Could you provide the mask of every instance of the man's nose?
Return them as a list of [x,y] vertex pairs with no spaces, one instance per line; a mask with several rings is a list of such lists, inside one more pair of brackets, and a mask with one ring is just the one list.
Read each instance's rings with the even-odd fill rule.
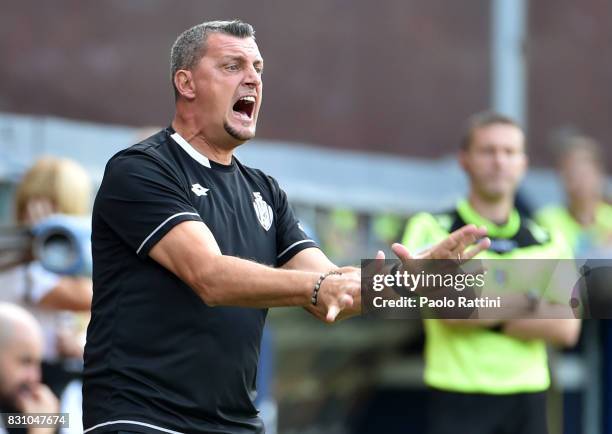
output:
[[247,70],[244,81],[244,84],[250,87],[255,87],[260,86],[262,82],[260,73],[255,69],[252,65],[249,69],[248,67]]
[[506,153],[502,151],[499,151],[494,153],[494,160],[497,166],[500,166],[504,164],[508,159],[508,157]]

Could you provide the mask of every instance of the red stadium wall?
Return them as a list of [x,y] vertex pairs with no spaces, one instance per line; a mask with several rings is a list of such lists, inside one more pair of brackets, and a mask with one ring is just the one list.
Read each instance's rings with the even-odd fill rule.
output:
[[[391,0],[384,2],[315,0],[310,2],[165,0],[95,1],[58,0],[53,2],[23,0],[4,7],[0,22],[4,37],[0,39],[0,111],[53,115],[86,120],[134,125],[167,124],[172,113],[172,96],[168,75],[168,54],[171,43],[184,28],[206,19],[239,17],[255,25],[259,44],[266,62],[264,105],[258,134],[261,138],[300,141],[334,148],[379,151],[414,156],[439,156],[454,151],[462,123],[469,114],[488,106],[490,91],[489,25],[490,1],[450,2],[446,0]],[[540,0],[531,3],[527,49],[529,64],[529,121],[532,158],[537,165],[549,165],[552,161],[546,142],[552,128],[571,123],[607,143],[612,137],[612,91],[608,83],[612,73],[612,56],[606,45],[612,38],[612,5],[604,0]]]

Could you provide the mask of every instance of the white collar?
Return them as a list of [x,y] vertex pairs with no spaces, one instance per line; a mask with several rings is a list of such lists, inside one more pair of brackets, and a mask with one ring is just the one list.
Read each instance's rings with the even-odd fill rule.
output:
[[206,167],[211,168],[210,162],[208,158],[199,152],[182,137],[179,133],[176,132],[170,136],[185,152],[195,160],[202,165]]

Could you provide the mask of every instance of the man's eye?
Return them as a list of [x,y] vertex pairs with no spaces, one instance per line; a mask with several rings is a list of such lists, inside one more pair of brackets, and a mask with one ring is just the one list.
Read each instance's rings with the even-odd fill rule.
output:
[[238,65],[234,64],[230,64],[232,65],[228,65],[227,64],[226,69],[232,71],[237,71],[239,69]]

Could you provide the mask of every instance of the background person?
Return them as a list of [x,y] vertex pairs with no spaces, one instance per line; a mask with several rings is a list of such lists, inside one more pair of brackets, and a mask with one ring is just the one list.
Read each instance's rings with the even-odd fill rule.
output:
[[[48,387],[41,383],[41,361],[43,345],[43,336],[39,325],[34,317],[24,309],[14,304],[0,302],[0,413],[57,413],[60,409],[58,400]],[[35,433],[39,434],[54,433],[55,428],[37,428],[23,429],[4,426],[0,418],[0,433]]]
[[[0,301],[18,304],[31,312],[41,325],[43,334],[43,380],[58,396],[76,373],[67,369],[64,362],[68,359],[82,360],[83,342],[81,331],[87,318],[73,316],[73,312],[88,312],[91,305],[92,283],[89,277],[62,276],[45,270],[37,260],[29,263],[15,266],[0,272]],[[91,183],[86,171],[73,160],[51,157],[42,157],[25,174],[17,187],[14,204],[16,223],[31,228],[53,214],[63,214],[75,216],[87,216],[91,202]]]
[[577,262],[585,275],[580,295],[580,309],[587,319],[584,324],[581,340],[576,351],[581,353],[586,368],[593,378],[584,384],[581,402],[583,415],[595,426],[599,425],[602,418],[610,423],[608,408],[611,401],[612,339],[612,324],[609,320],[612,316],[612,294],[609,283],[612,273],[609,259],[612,259],[612,207],[605,199],[606,171],[601,145],[594,139],[585,135],[571,132],[557,138],[555,144],[558,153],[557,168],[565,193],[565,203],[546,207],[537,214],[537,221],[550,231],[564,238],[571,247]]
[[558,171],[564,188],[566,201],[564,205],[546,207],[537,214],[538,222],[566,239],[577,258],[612,257],[612,206],[605,201],[606,174],[603,155],[600,144],[592,138],[582,135],[573,135],[565,138],[559,144]]
[[[546,343],[564,346],[573,346],[579,334],[580,322],[573,319],[545,320],[536,318],[538,309],[545,309],[546,302],[540,301],[524,319],[500,320],[475,320],[425,319],[426,344],[425,349],[425,382],[430,389],[428,426],[431,434],[465,433],[478,434],[514,433],[523,434],[547,432],[545,395],[550,383],[547,361]],[[466,199],[459,201],[456,207],[448,212],[434,215],[425,213],[418,214],[408,221],[403,243],[410,249],[419,250],[446,236],[456,228],[469,223],[486,227],[491,241],[490,249],[475,256],[481,259],[552,259],[568,257],[568,248],[562,241],[552,238],[531,220],[521,215],[514,206],[516,190],[527,169],[524,133],[512,119],[492,112],[482,112],[469,119],[459,153],[459,162],[469,179],[470,190]],[[530,302],[529,295],[525,294],[526,312]]]

